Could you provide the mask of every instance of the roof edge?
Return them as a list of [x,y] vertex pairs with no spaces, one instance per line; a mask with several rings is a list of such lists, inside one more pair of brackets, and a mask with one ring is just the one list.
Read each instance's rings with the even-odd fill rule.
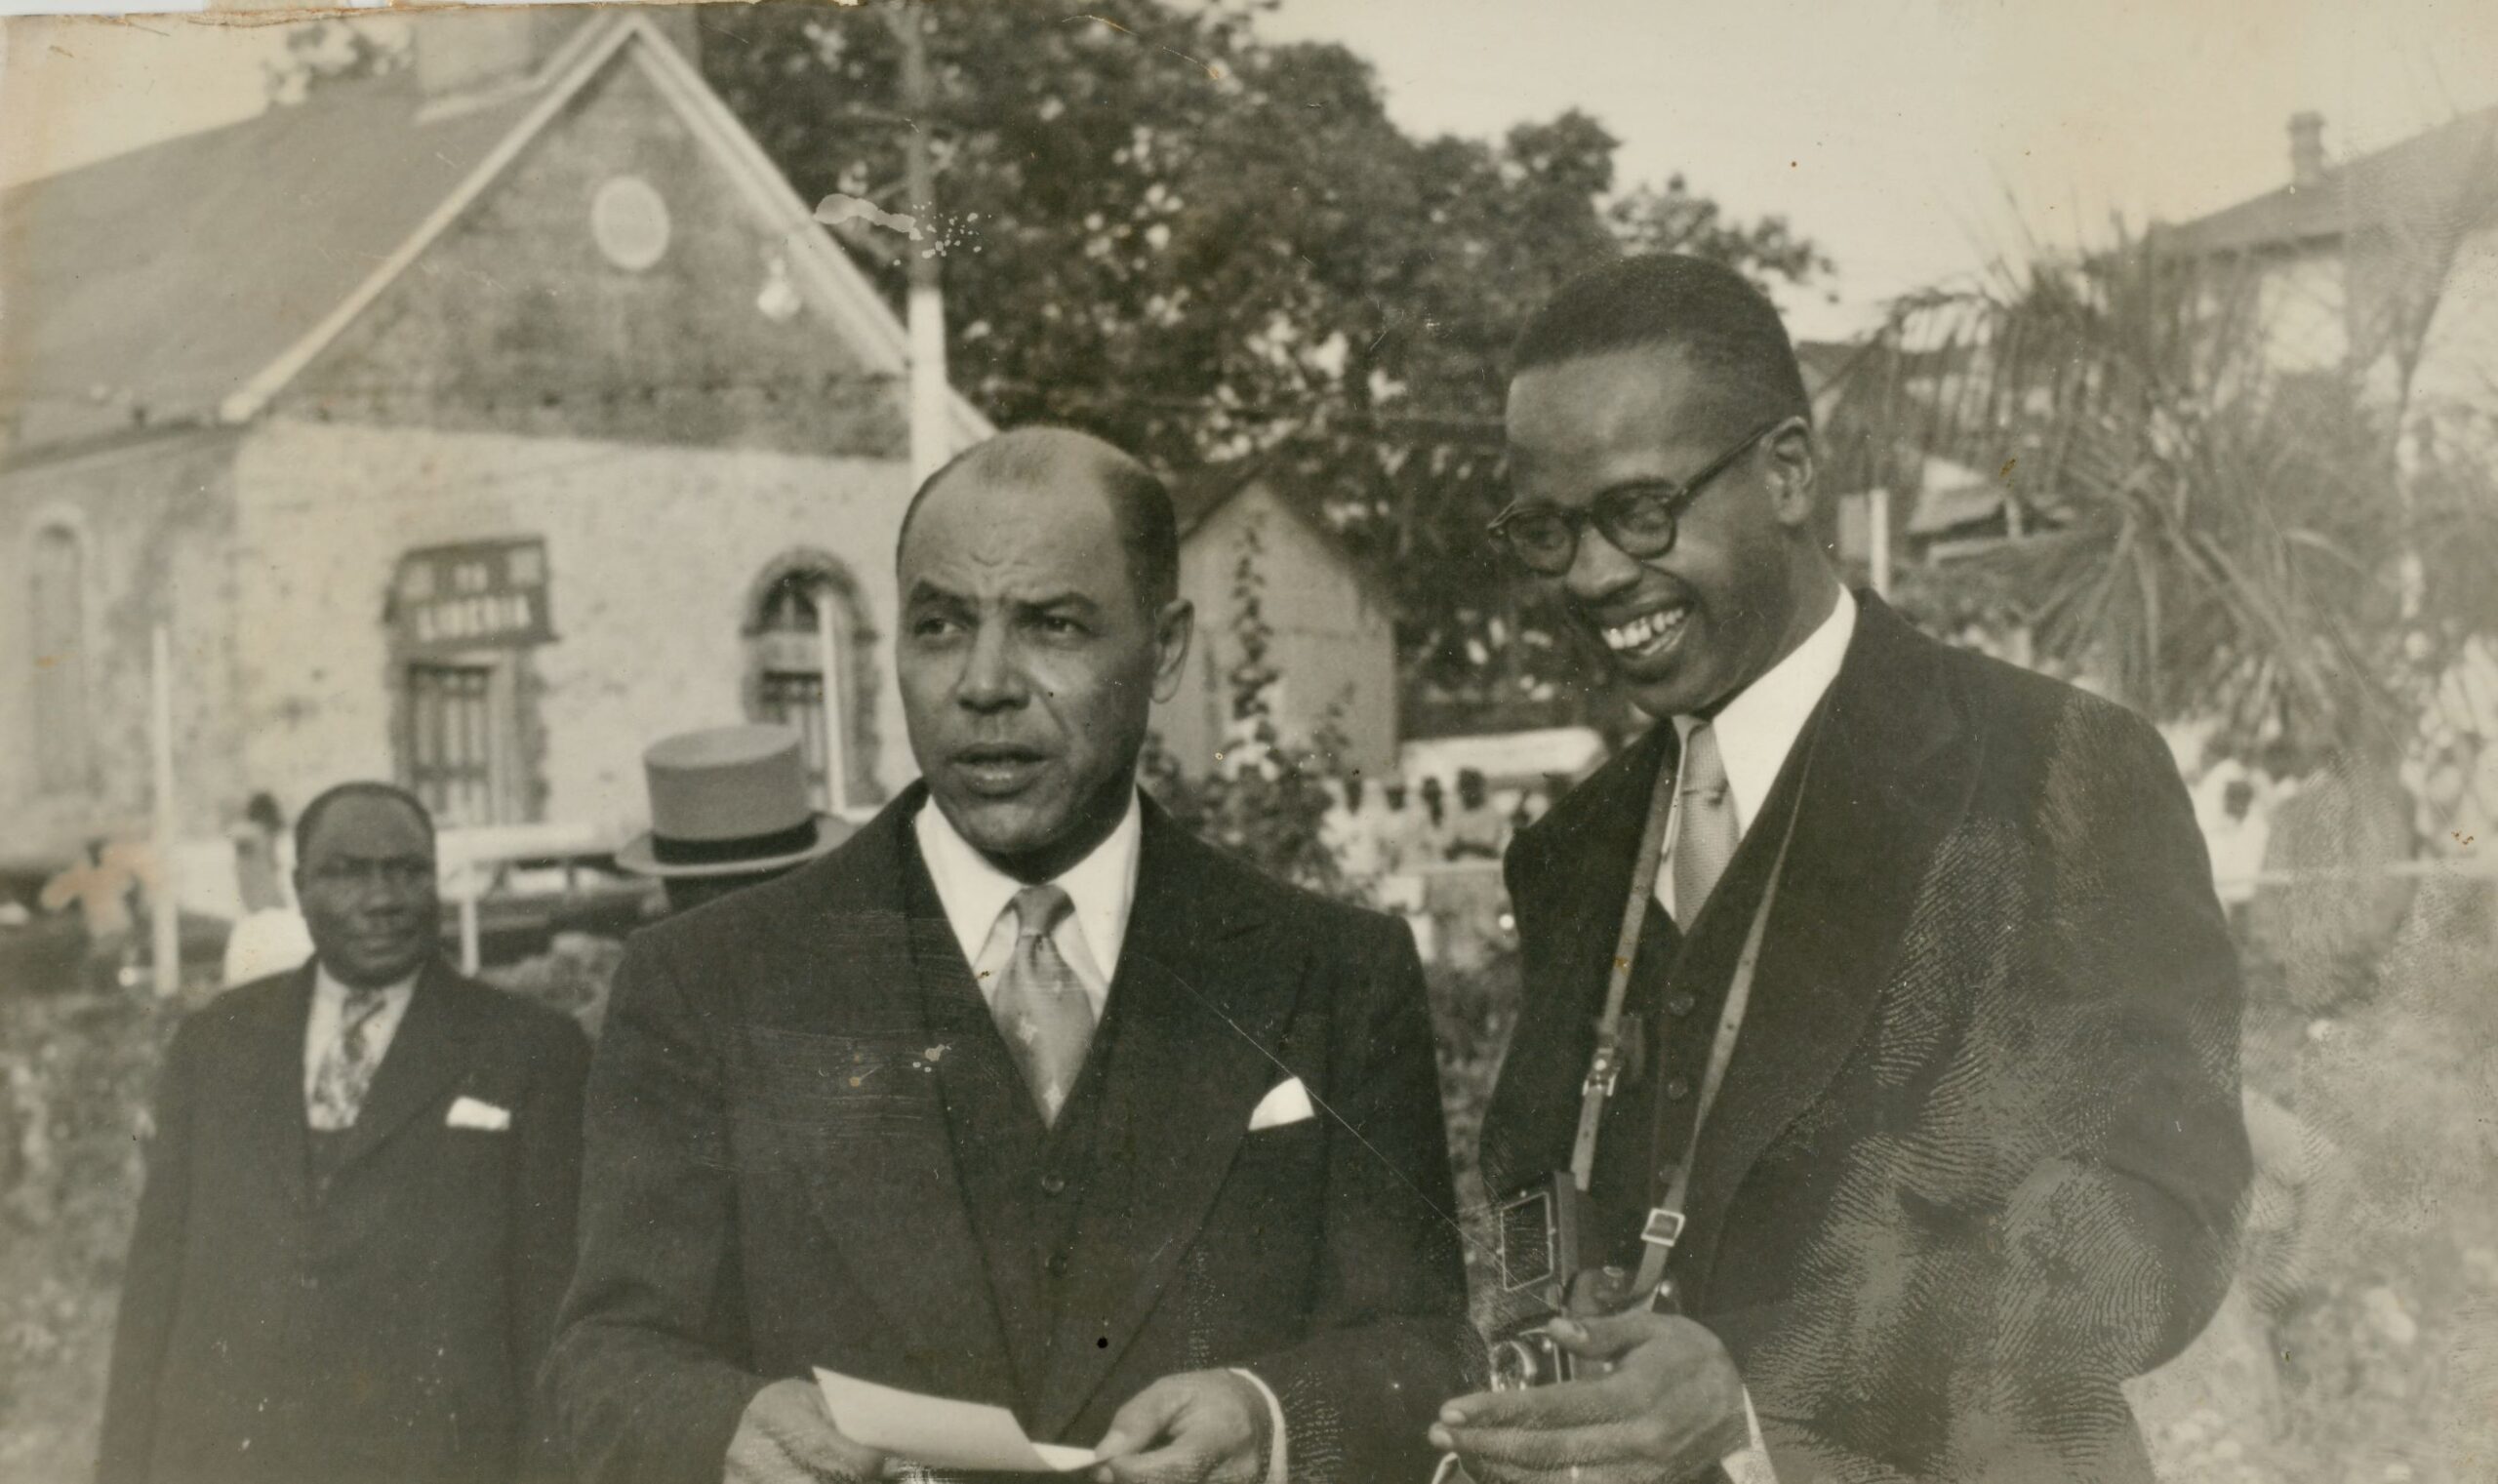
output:
[[637,23],[647,34],[658,34],[629,15],[599,37],[480,163],[353,292],[301,339],[219,404],[218,417],[228,423],[248,421],[259,414],[375,301],[482,195],[635,32]]
[[[378,267],[312,329],[217,405],[218,421],[234,425],[257,418],[481,197],[628,42],[640,41],[633,58],[768,222],[780,222],[784,240],[795,239],[792,265],[813,283],[823,302],[830,305],[844,333],[884,369],[899,372],[907,367],[907,333],[900,319],[842,249],[833,242],[760,146],[665,35],[644,17],[627,13],[605,24],[591,19],[552,58],[547,73],[556,79],[535,105]],[[952,431],[958,448],[989,435],[994,427],[960,392],[950,388]]]
[[[683,55],[642,17],[626,17],[653,44],[635,54],[647,74],[694,128],[767,221],[780,223],[782,239],[795,244],[793,268],[809,278],[861,347],[884,358],[884,371],[907,372],[909,335],[902,319],[825,226],[757,141]],[[994,425],[948,381],[949,415],[954,452],[994,433]]]

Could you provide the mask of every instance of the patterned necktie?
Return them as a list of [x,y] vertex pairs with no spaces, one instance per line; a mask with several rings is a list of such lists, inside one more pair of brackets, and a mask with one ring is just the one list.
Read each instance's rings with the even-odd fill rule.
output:
[[1019,927],[1014,952],[999,979],[991,1009],[997,1023],[1046,1123],[1054,1125],[1083,1063],[1095,1023],[1092,1003],[1052,937],[1056,925],[1073,909],[1066,891],[1054,885],[1037,885],[1019,890],[1011,905]]
[[374,1023],[386,1003],[385,990],[349,988],[342,1005],[339,1036],[327,1050],[318,1067],[307,1110],[309,1127],[320,1132],[341,1132],[353,1126],[380,1063],[374,1048]]
[[1694,924],[1735,852],[1740,835],[1713,726],[1704,722],[1688,735],[1679,784],[1680,819],[1672,861],[1676,919],[1686,931]]

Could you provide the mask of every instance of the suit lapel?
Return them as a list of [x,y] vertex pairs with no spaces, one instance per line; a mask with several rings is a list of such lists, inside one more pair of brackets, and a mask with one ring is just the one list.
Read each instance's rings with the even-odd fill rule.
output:
[[1029,1397],[1043,1369],[1049,1338],[1044,1322],[1025,1321],[1047,1310],[1034,1263],[1034,1233],[1007,1216],[1012,1193],[995,1187],[1002,1178],[1035,1179],[1039,1171],[1015,1160],[973,1160],[969,1152],[1001,1140],[1020,1139],[1045,1158],[1044,1126],[955,937],[914,842],[907,840],[907,882],[912,916],[911,965],[934,1042],[948,1048],[936,1068],[951,1141],[951,1161],[980,1249],[1000,1333],[1007,1344],[1018,1377],[1017,1397]]
[[251,1064],[239,1069],[232,1090],[244,1109],[239,1125],[248,1131],[252,1157],[264,1163],[268,1174],[291,1207],[301,1206],[307,1194],[307,1121],[304,1087],[306,1035],[314,974],[309,962],[289,979],[285,993],[250,1041]]
[[[1625,891],[1634,869],[1659,774],[1676,765],[1679,749],[1678,736],[1671,722],[1659,722],[1630,749],[1623,766],[1604,781],[1587,817],[1571,824],[1569,837],[1557,843],[1578,878],[1561,899],[1562,907],[1571,913],[1562,983],[1593,984],[1588,1017],[1599,1015],[1627,903]],[[1651,898],[1645,922],[1669,935],[1670,943],[1679,952],[1682,937],[1679,925]]]
[[1265,894],[1242,872],[1148,804],[1143,842],[1138,894],[1110,996],[1120,1028],[1100,1087],[1100,1117],[1072,1253],[1036,1412],[1040,1436],[1055,1436],[1086,1406],[1173,1282],[1227,1179],[1252,1107],[1286,1073],[1275,1053],[1303,982],[1302,955],[1273,936],[1255,902]]
[[1857,631],[1833,688],[1797,804],[1798,813],[1740,1040],[1696,1151],[1690,1216],[1708,1250],[1692,1255],[1705,1272],[1726,1213],[1747,1172],[1784,1129],[1824,1093],[1860,1039],[1893,965],[1928,863],[1943,837],[1965,811],[1980,763],[1979,741],[1960,716],[1959,699],[1926,642],[1878,600],[1863,595]]
[[441,1095],[472,1067],[474,1024],[456,1002],[457,986],[448,969],[436,960],[423,970],[353,1124],[343,1136],[338,1165],[342,1176],[370,1155],[418,1114],[431,1110]]
[[[1659,722],[1562,800],[1511,849],[1521,923],[1551,924],[1524,942],[1525,996],[1518,1026],[1505,1052],[1484,1132],[1482,1174],[1488,1192],[1502,1198],[1568,1164],[1579,1106],[1578,1092],[1589,1064],[1632,870],[1658,771],[1673,764],[1678,744],[1672,725]],[[1669,953],[1678,947],[1677,932],[1663,909],[1653,909],[1645,931],[1665,937]]]
[[781,1102],[772,1119],[793,1142],[785,1156],[800,1171],[814,1211],[860,1288],[884,1315],[883,1329],[926,1372],[939,1365],[957,1377],[968,1371],[986,1401],[1014,1395],[1014,1368],[984,1272],[987,1265],[970,1222],[936,1070],[943,1070],[971,1027],[931,1024],[919,989],[922,960],[945,952],[960,960],[943,916],[914,920],[907,909],[907,872],[925,871],[907,836],[926,790],[915,784],[833,857],[812,869],[824,893],[807,920],[814,930],[808,942],[786,943],[784,975],[792,988],[775,1018],[819,1045],[855,1044],[866,1069],[848,1080],[863,1091],[856,1123],[827,1122],[821,1078],[764,1078],[761,1097]]

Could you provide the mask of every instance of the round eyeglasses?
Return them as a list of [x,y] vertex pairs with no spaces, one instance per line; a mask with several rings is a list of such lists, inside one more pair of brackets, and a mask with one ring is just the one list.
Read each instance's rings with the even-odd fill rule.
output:
[[1711,482],[1769,435],[1794,420],[1782,417],[1761,425],[1687,480],[1644,482],[1605,491],[1582,509],[1545,503],[1509,505],[1489,524],[1488,533],[1529,570],[1548,577],[1564,575],[1575,562],[1583,527],[1592,523],[1610,543],[1636,560],[1669,554],[1677,540],[1679,517]]

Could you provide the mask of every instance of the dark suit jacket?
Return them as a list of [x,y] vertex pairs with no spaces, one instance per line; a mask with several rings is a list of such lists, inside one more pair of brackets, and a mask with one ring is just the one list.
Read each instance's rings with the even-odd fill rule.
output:
[[[1928,641],[1868,594],[1799,795],[1800,742],[1779,784],[1799,813],[1737,1051],[1696,1150],[1687,1231],[1674,1260],[1688,1309],[1728,1343],[1755,1401],[1783,1484],[1813,1478],[2150,1479],[2149,1466],[2117,1384],[2178,1351],[2221,1298],[2249,1162],[2236,1096],[2240,983],[2187,797],[2159,737],[2136,715],[2066,686]],[[1487,1119],[1483,1163],[1495,1192],[1567,1166],[1579,1097],[1649,788],[1674,744],[1672,727],[1658,726],[1519,836],[1506,862],[1522,937],[1527,1003]],[[1715,945],[1721,974],[1750,920],[1715,922],[1715,898],[1695,927],[1694,951]]]
[[[915,787],[833,854],[800,871],[646,930],[629,944],[591,1078],[581,1265],[549,1367],[578,1468],[601,1484],[715,1484],[743,1409],[764,1384],[822,1367],[902,1387],[1012,1407],[1036,1438],[1092,1445],[1121,1403],[1163,1374],[1245,1365],[1275,1388],[1286,1414],[1295,1478],[1360,1484],[1430,1472],[1424,1435],[1436,1405],[1466,1384],[1472,1356],[1427,1004],[1413,945],[1401,924],[1283,887],[1194,839],[1148,805],[1137,894],[1110,998],[1121,1037],[1103,1080],[1091,1181],[1065,1197],[1081,1202],[1056,1337],[1010,1337],[958,1166],[960,1040],[987,1015],[921,864],[909,824],[925,791]],[[1248,1134],[1251,1111],[1273,1085],[1297,1074],[1323,1111],[1312,1121]],[[1052,1356],[1039,1375],[1018,1375],[1018,1352]]]
[[[310,967],[233,989],[183,1021],[168,1053],[112,1354],[99,1469],[101,1484],[264,1484],[513,1480],[557,1459],[531,1431],[529,1393],[570,1267],[587,1042],[571,1020],[433,966],[423,973],[329,1180],[311,1178],[302,1082]],[[507,1131],[446,1127],[450,1105],[463,1095],[510,1111]]]

